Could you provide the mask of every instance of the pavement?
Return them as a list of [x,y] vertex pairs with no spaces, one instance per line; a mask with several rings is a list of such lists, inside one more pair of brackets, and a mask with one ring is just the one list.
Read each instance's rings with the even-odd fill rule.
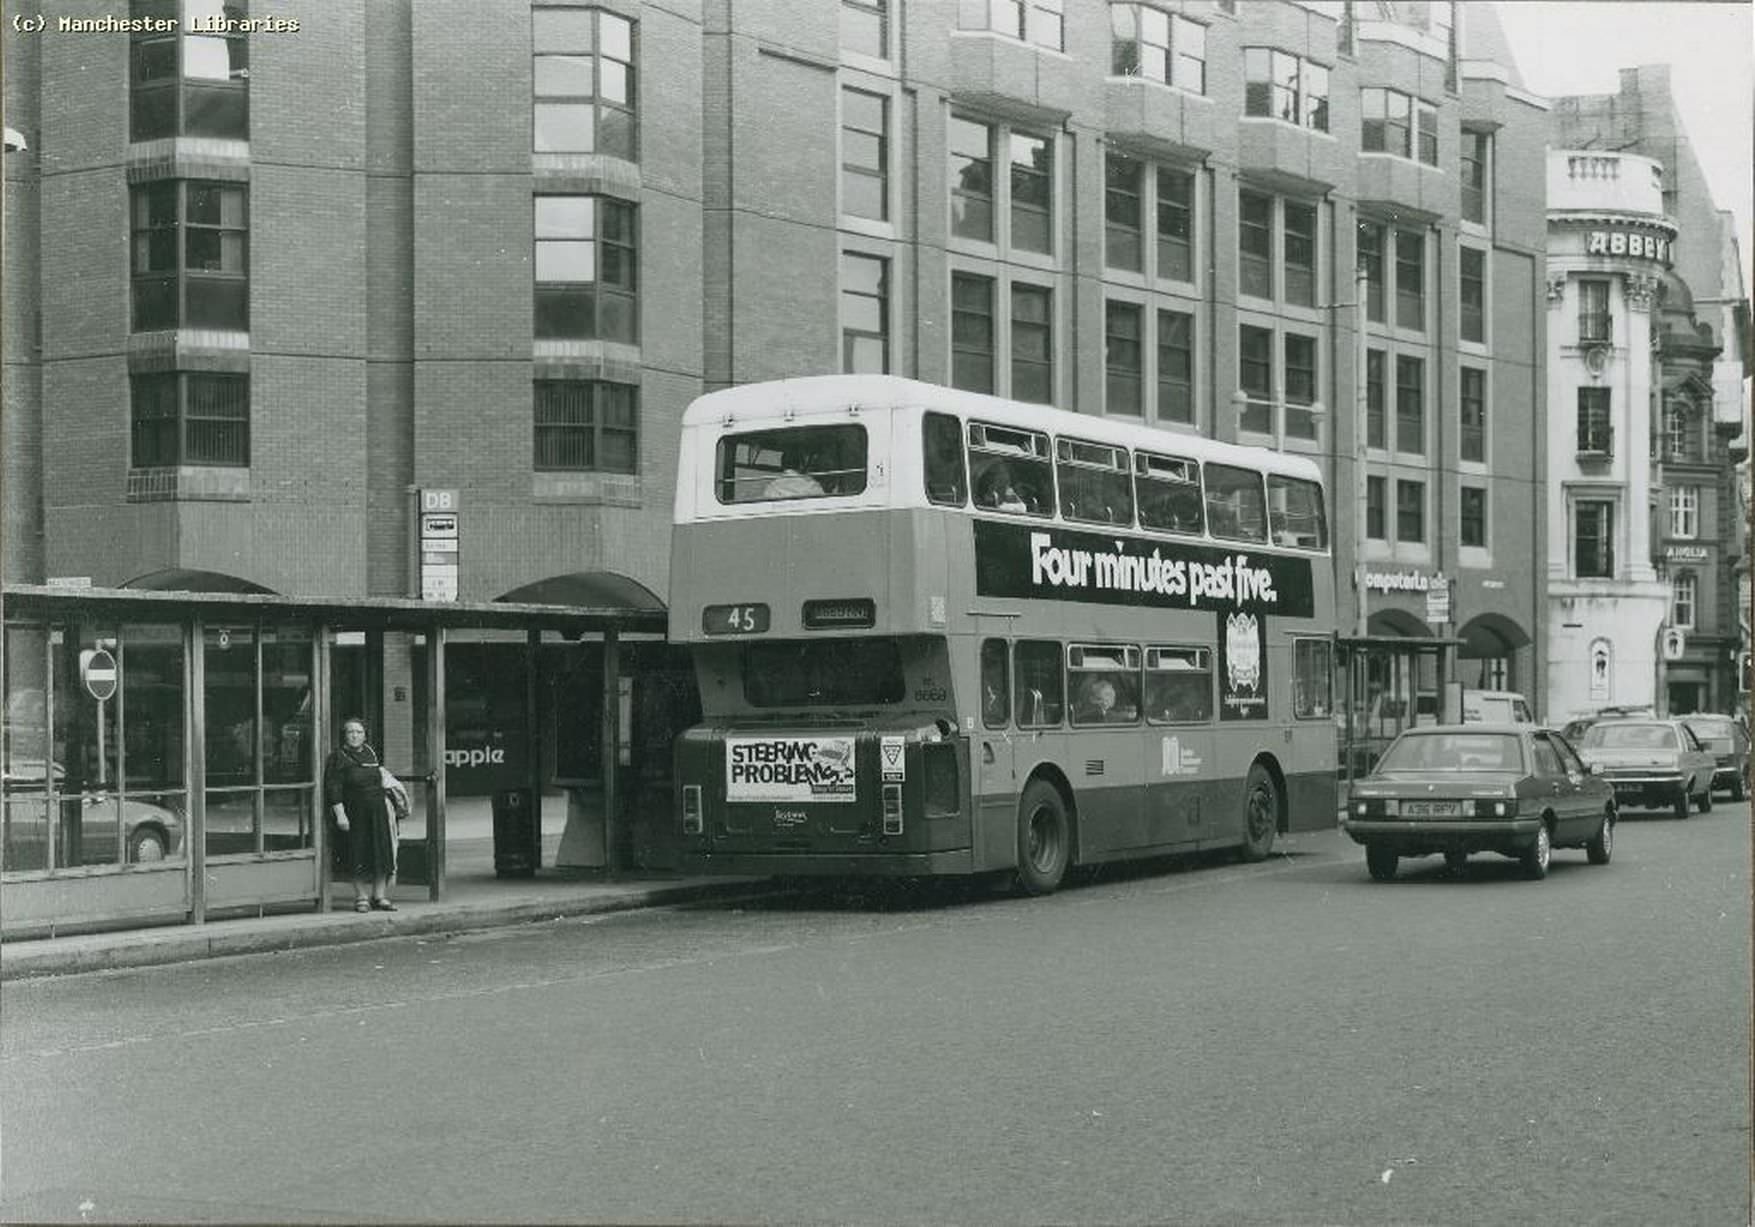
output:
[[689,877],[674,873],[634,871],[612,876],[601,870],[554,869],[560,840],[559,833],[544,838],[541,866],[532,877],[498,877],[494,871],[492,837],[449,840],[444,900],[432,902],[426,884],[397,884],[391,894],[398,911],[361,913],[352,911],[353,885],[346,879],[332,883],[329,910],[302,909],[181,924],[12,940],[0,944],[0,981],[190,962],[202,959],[301,949],[428,934],[457,932],[547,921],[564,917],[656,907],[708,899],[757,895],[772,889],[766,879]]

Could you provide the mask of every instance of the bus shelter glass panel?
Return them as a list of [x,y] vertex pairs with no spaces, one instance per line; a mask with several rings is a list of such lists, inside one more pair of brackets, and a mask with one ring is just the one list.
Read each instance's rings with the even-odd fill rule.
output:
[[114,660],[120,648],[115,627],[82,626],[50,632],[56,674],[50,709],[54,740],[50,780],[57,815],[53,867],[70,868],[120,865],[123,861],[123,806],[120,792],[118,702],[113,689],[101,701],[87,686],[90,668],[101,660],[100,651]]
[[128,862],[141,864],[185,858],[187,850],[186,720],[187,716],[186,657],[182,627],[171,624],[124,625],[120,657],[120,694],[122,801]]
[[54,770],[49,751],[49,693],[50,685],[48,627],[39,624],[9,623],[4,626],[5,682],[4,728],[0,728],[0,778],[3,782],[3,817],[0,821],[0,872],[30,872],[48,869],[51,781]]
[[210,625],[204,629],[205,674],[203,699],[206,719],[206,763],[205,788],[206,852],[210,856],[256,852],[258,827],[255,753],[258,737],[256,633],[251,624]]
[[263,790],[263,851],[305,850],[314,846],[315,799],[314,706],[313,687],[314,639],[308,626],[266,626],[261,633],[261,685],[262,737],[260,767]]

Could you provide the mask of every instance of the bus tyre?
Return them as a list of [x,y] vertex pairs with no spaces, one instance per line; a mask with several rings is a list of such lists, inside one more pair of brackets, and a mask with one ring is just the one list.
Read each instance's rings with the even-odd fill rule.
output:
[[1045,780],[1035,779],[1027,785],[1020,800],[1018,825],[1017,876],[1024,893],[1043,896],[1058,888],[1066,872],[1070,858],[1071,828],[1065,804],[1058,790]]
[[1246,781],[1244,839],[1239,851],[1241,859],[1246,862],[1258,862],[1267,858],[1272,849],[1277,831],[1279,813],[1277,792],[1272,775],[1262,763],[1251,765]]

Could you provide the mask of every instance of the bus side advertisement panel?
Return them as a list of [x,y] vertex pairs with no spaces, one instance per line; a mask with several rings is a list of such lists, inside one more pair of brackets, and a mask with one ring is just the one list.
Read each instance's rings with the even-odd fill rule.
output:
[[977,520],[974,526],[977,595],[1140,606],[1185,610],[1201,609],[1308,618],[1314,615],[1312,559],[1252,551],[1248,545],[1224,548],[1122,535],[1071,531],[1056,525],[1016,524]]

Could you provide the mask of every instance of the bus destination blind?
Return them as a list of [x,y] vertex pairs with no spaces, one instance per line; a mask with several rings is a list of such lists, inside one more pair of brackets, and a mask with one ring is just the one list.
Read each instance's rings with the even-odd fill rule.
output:
[[1248,543],[1219,547],[1137,536],[1073,531],[1054,525],[1002,523],[977,519],[974,526],[977,595],[1195,610],[1240,611],[1296,617],[1314,616],[1311,559],[1257,551]]

